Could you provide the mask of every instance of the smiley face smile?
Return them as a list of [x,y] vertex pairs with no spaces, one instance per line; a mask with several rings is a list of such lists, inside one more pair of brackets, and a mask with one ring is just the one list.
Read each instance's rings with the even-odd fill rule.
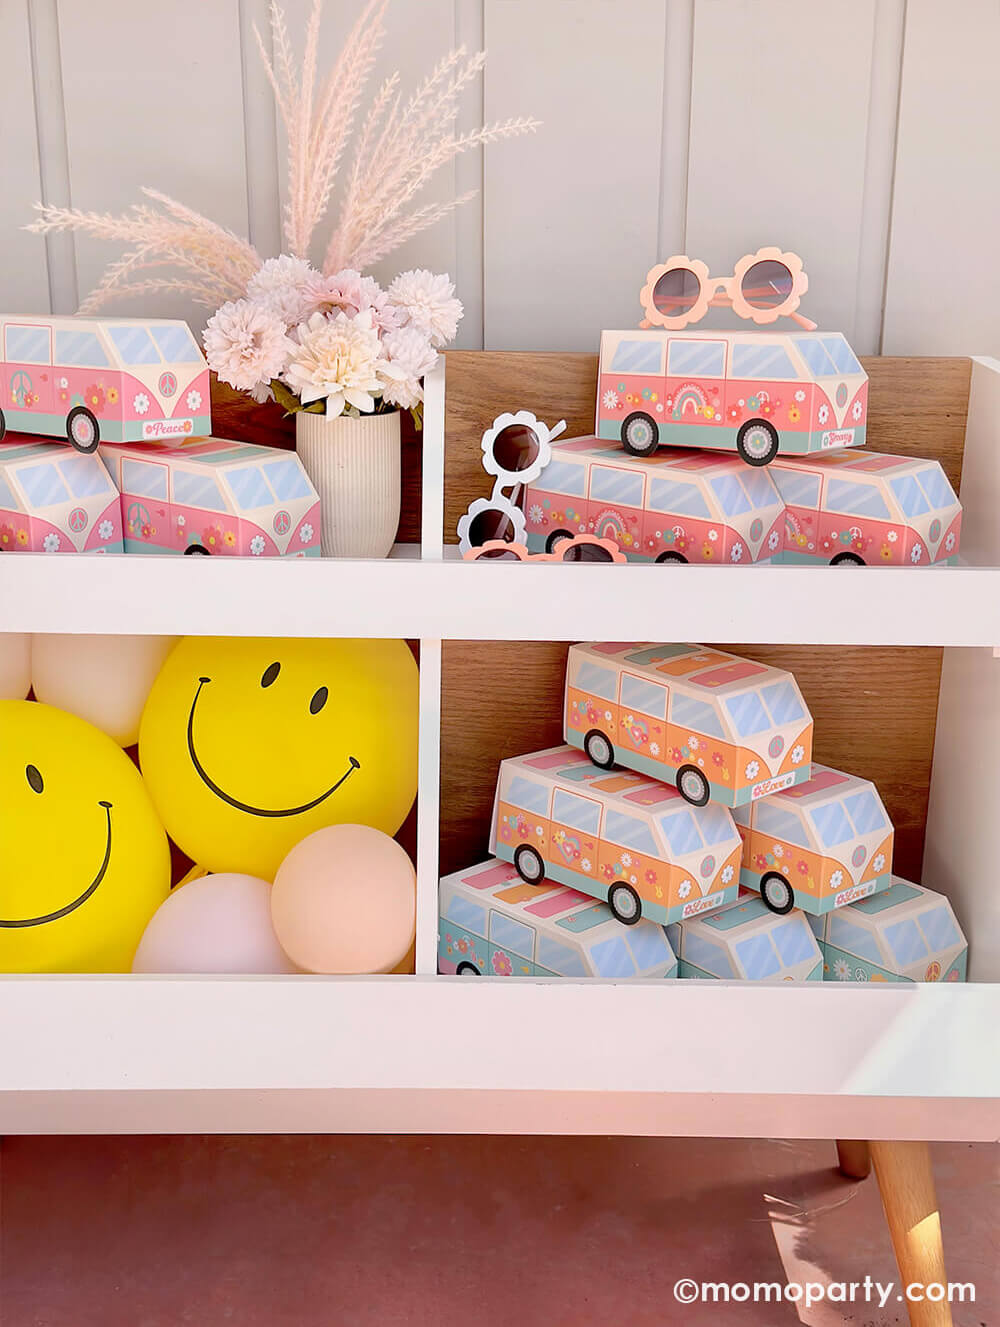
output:
[[104,808],[106,816],[106,845],[103,860],[96,875],[86,889],[75,899],[63,907],[49,913],[31,918],[15,919],[0,919],[0,928],[13,929],[38,926],[64,918],[80,907],[93,895],[104,879],[110,863],[112,846],[111,811],[112,803],[102,800],[98,804]]
[[301,805],[277,809],[257,807],[236,799],[219,786],[206,771],[196,752],[194,736],[194,721],[196,708],[203,686],[211,682],[210,678],[202,676],[191,704],[187,724],[187,747],[194,768],[200,779],[218,798],[239,811],[259,817],[277,818],[295,816],[309,811],[323,803],[360,767],[360,763],[354,756],[350,756],[348,768],[334,784],[319,796]]

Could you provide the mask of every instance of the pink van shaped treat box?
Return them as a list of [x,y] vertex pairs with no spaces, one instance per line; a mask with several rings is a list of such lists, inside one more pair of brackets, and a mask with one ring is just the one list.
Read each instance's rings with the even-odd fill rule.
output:
[[0,446],[0,552],[89,553],[123,553],[120,498],[102,461],[96,455],[81,455],[66,445],[37,441],[21,445],[10,443]]
[[552,445],[552,458],[536,479],[524,486],[523,501],[528,550],[544,552],[568,534],[587,533],[616,542],[628,561],[743,565],[769,561],[780,554],[784,537],[783,502],[768,472],[747,467],[740,459],[687,450],[663,450],[644,461],[629,456],[621,448],[593,436]]
[[8,430],[62,437],[80,452],[94,452],[101,441],[157,441],[208,434],[211,430],[209,373],[205,359],[186,323],[176,320],[58,316],[0,316],[0,437]]
[[119,488],[126,553],[218,554],[240,556],[320,556],[320,508],[318,496],[294,452],[208,437],[195,439],[177,446],[102,445],[100,452]]

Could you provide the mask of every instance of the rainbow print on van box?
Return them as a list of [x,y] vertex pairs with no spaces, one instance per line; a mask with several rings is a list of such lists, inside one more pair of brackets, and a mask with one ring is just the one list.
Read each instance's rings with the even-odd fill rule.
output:
[[318,497],[295,452],[208,437],[173,446],[102,445],[100,451],[119,488],[126,553],[217,554],[243,556],[320,556],[320,506]]
[[759,892],[772,911],[786,913],[796,906],[809,914],[822,915],[890,888],[894,830],[873,782],[814,763],[810,781],[733,811],[744,842],[741,883]]
[[530,976],[627,980],[677,977],[677,961],[661,925],[644,921],[623,928],[605,903],[548,879],[534,885],[522,883],[515,867],[494,858],[475,867],[447,876],[440,880],[438,970],[442,973],[507,977]]
[[792,673],[697,644],[638,644],[593,642],[569,647],[564,708],[564,738],[584,751],[595,764],[610,769],[615,763],[676,785],[682,796],[694,806],[713,801],[733,808],[805,782],[810,776],[813,722]]
[[947,897],[894,875],[888,890],[823,916],[809,918],[824,956],[824,979],[836,981],[906,982],[966,981],[968,946]]

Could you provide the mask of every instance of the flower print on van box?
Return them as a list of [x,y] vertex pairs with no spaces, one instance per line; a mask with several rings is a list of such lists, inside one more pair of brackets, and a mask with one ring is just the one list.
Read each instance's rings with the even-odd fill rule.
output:
[[7,442],[0,450],[0,551],[103,554],[123,552],[121,506],[118,492],[98,455],[81,455],[65,444],[32,442],[22,445]]

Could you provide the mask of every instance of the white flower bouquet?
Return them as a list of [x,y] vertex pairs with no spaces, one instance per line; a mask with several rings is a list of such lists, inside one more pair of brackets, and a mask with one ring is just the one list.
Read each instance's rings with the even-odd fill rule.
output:
[[448,277],[420,269],[403,272],[384,290],[375,279],[348,268],[328,276],[316,271],[305,259],[285,255],[267,260],[249,280],[243,297],[225,302],[209,320],[204,335],[207,361],[221,381],[261,402],[273,398],[289,412],[306,411],[330,416],[370,414],[408,408],[419,424],[423,376],[437,363],[437,351],[454,339],[463,308]]

